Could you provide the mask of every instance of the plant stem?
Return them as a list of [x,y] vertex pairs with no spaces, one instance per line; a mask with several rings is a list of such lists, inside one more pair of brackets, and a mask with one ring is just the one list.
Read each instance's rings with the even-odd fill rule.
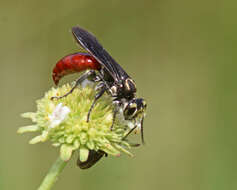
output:
[[56,181],[58,177],[58,176],[62,171],[66,165],[68,163],[64,161],[59,157],[55,162],[50,169],[48,173],[45,177],[43,181],[38,189],[39,190],[50,190]]

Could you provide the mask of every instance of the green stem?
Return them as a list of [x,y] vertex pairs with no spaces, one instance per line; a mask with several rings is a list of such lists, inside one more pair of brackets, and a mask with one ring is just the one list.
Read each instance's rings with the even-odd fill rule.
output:
[[45,177],[43,181],[38,189],[39,190],[50,190],[56,181],[58,177],[58,176],[62,171],[66,165],[68,163],[64,161],[59,157],[55,162],[51,168],[50,169],[48,173]]

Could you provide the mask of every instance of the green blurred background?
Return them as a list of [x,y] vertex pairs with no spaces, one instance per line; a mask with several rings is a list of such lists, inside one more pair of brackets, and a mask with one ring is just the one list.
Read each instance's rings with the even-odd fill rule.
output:
[[[16,134],[18,127],[32,123],[28,120],[19,117],[22,112],[35,111],[35,100],[39,99],[53,84],[51,77],[51,71],[57,60],[70,53],[77,51],[77,47],[70,32],[72,26],[79,25],[94,33],[102,44],[132,77],[136,81],[139,95],[147,100],[148,106],[145,128],[146,145],[133,150],[135,157],[131,158],[124,155],[119,158],[104,158],[94,167],[85,171],[79,169],[76,165],[76,156],[72,159],[63,172],[54,188],[59,190],[70,189],[92,190],[96,189],[131,190],[157,189],[168,190],[237,190],[236,111],[237,103],[236,99],[237,89],[235,84],[237,80],[236,71],[237,45],[236,1],[219,1],[161,0],[153,1],[149,0],[125,1],[114,0],[106,1],[85,0],[51,1],[12,0],[8,1],[0,0],[0,83],[1,87],[0,100],[0,119],[1,123],[0,132],[0,190],[26,190],[36,189],[46,173],[58,155],[58,150],[47,144],[28,145],[33,134],[21,135]],[[72,79],[68,77],[63,82]],[[137,136],[137,142],[141,139]]]

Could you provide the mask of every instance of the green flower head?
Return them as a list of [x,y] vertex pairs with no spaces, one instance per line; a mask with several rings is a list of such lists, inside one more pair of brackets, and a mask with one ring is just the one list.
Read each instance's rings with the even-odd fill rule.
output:
[[73,152],[76,150],[80,150],[80,160],[83,161],[87,160],[90,150],[99,151],[103,151],[110,155],[119,156],[121,151],[131,156],[133,155],[127,150],[133,145],[123,138],[129,132],[131,127],[126,124],[119,119],[116,119],[113,126],[113,131],[111,128],[113,117],[113,106],[111,96],[105,95],[99,99],[90,115],[90,121],[87,123],[87,115],[95,96],[95,92],[94,88],[87,86],[83,88],[80,87],[74,90],[71,94],[64,98],[51,100],[51,97],[65,95],[72,87],[71,85],[67,84],[57,88],[53,88],[47,92],[43,98],[37,101],[37,112],[30,112],[22,114],[23,117],[32,119],[31,120],[36,124],[19,128],[18,133],[33,132],[37,132],[40,134],[29,141],[30,144],[35,144],[40,142],[51,141],[53,146],[60,147],[60,156],[62,160],[66,161],[70,159]]

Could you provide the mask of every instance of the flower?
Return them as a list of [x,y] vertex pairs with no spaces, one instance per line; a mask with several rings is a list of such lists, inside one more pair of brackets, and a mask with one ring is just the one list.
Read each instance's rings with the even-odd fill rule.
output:
[[95,89],[91,86],[81,87],[76,89],[69,95],[63,98],[51,100],[51,97],[64,95],[66,93],[72,88],[72,85],[67,84],[57,88],[53,88],[46,93],[44,97],[37,101],[37,112],[30,112],[22,114],[23,117],[32,119],[31,120],[36,124],[18,128],[18,133],[33,132],[37,132],[40,134],[29,141],[30,144],[35,144],[40,142],[51,141],[53,146],[60,147],[60,155],[62,160],[66,161],[70,159],[72,154],[75,150],[78,150],[84,154],[82,157],[83,161],[88,157],[89,150],[102,151],[110,155],[119,156],[121,151],[131,156],[133,155],[128,150],[133,144],[126,139],[122,139],[130,130],[132,122],[122,122],[121,117],[116,118],[112,131],[111,128],[113,117],[113,106],[111,97],[107,95],[103,95],[97,102],[91,113],[89,122],[87,122],[87,115],[95,95]]

